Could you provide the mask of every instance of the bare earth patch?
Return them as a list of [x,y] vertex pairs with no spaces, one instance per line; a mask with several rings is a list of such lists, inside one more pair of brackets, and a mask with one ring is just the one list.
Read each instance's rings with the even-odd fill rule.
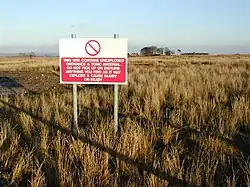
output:
[[0,95],[6,95],[4,94],[10,95],[14,94],[27,93],[29,92],[34,93],[42,92],[54,89],[60,90],[61,89],[65,89],[67,86],[59,83],[59,76],[56,75],[51,72],[39,71],[4,71],[5,72],[1,72],[0,81]]

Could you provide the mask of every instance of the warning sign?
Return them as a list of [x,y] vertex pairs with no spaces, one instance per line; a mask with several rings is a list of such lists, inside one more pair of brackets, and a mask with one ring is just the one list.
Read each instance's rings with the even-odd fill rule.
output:
[[61,39],[59,42],[60,64],[60,83],[71,84],[75,83],[76,84],[127,84],[127,39],[117,38],[86,39],[84,38],[73,38],[71,39]]

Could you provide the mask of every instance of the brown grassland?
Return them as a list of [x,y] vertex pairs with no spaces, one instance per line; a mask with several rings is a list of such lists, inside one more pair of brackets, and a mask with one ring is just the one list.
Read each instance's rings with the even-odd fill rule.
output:
[[[227,55],[222,56],[181,56],[159,57],[129,57],[128,74],[128,85],[119,87],[119,132],[115,136],[113,132],[113,85],[87,85],[79,86],[78,93],[79,124],[80,130],[79,134],[74,134],[70,131],[72,123],[72,88],[59,85],[57,89],[52,89],[12,96],[0,97],[0,186],[66,186],[151,186],[155,187],[164,186],[250,186],[250,59],[250,55]],[[8,57],[0,59],[0,72],[11,73],[25,72],[28,78],[30,73],[45,74],[57,71],[58,59],[50,58],[18,59]],[[57,77],[53,81],[59,82],[59,77]],[[42,86],[36,82],[38,87],[42,90]],[[48,81],[47,86],[52,84]]]

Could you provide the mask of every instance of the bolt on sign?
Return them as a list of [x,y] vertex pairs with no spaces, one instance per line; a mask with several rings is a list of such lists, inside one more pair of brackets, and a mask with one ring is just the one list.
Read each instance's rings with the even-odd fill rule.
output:
[[68,38],[64,39],[59,39],[60,77],[60,83],[65,84],[119,84],[123,85],[127,84],[127,39],[121,38]]

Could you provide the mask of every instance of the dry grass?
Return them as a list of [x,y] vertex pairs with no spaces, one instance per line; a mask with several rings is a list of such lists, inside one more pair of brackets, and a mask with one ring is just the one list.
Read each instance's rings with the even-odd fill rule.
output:
[[12,185],[51,186],[168,186],[169,182],[183,186],[250,186],[250,97],[250,56],[211,56],[206,57],[130,58],[128,86],[121,86],[119,94],[120,131],[116,138],[113,133],[113,86],[86,86],[79,91],[79,123],[81,128],[79,136],[72,135],[70,129],[72,122],[72,95],[71,91],[62,93],[52,92],[35,95],[25,95],[13,98],[2,98],[0,105],[0,184]]
[[0,70],[3,71],[10,71],[29,70],[41,70],[51,68],[56,69],[58,66],[58,58],[50,57],[32,57],[32,59],[31,59],[28,57],[0,57]]

